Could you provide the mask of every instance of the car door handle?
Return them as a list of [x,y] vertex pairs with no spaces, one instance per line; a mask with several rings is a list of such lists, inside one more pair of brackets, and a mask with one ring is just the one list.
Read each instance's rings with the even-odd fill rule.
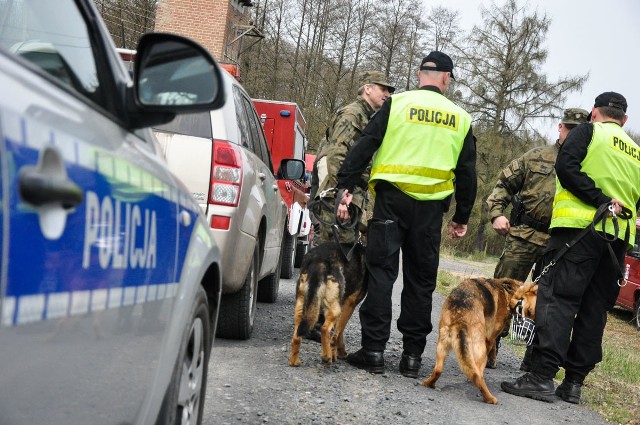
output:
[[266,174],[261,172],[259,174],[258,172],[258,176],[262,182],[263,181],[266,179]]
[[81,203],[83,199],[82,189],[68,178],[62,178],[43,173],[37,167],[25,167],[20,170],[19,175],[19,189],[21,198],[28,203],[35,206],[40,206],[52,203],[61,203],[64,209],[70,209]]

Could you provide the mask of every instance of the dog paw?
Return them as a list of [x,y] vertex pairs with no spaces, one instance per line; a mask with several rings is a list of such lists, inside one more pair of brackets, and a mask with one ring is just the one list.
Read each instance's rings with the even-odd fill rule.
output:
[[494,397],[490,398],[484,399],[485,402],[489,404],[498,404],[498,400]]
[[426,379],[425,379],[422,384],[424,386],[431,388],[435,388],[435,382],[432,381],[434,380]]
[[297,367],[300,366],[301,363],[299,359],[289,359],[289,363],[288,361],[289,366],[293,367]]
[[332,363],[332,359],[329,357],[323,356],[321,357],[322,363],[326,366],[330,366]]

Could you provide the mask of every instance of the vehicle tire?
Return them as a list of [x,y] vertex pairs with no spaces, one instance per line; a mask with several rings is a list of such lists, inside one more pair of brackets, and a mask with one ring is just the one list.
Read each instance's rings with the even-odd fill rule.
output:
[[[300,267],[305,256],[309,249],[309,243],[304,243],[298,239],[297,244],[295,258],[295,262],[294,264],[296,268]],[[308,235],[306,238],[308,239]]]
[[223,295],[221,301],[218,322],[218,331],[217,335],[222,338],[244,340],[249,339],[253,330],[256,310],[258,283],[258,244],[256,244],[251,265],[248,271],[242,288],[236,293]]
[[640,297],[635,301],[634,308],[634,319],[633,317],[634,321],[636,327],[639,332],[640,330]]
[[182,340],[176,365],[156,423],[160,425],[189,424],[200,425],[202,420],[207,382],[208,366],[212,344],[209,311],[207,297],[203,288],[199,287]]
[[287,279],[292,278],[294,270],[297,238],[290,234],[285,227],[282,245],[282,256],[281,277]]
[[264,278],[259,282],[258,289],[257,300],[260,302],[273,303],[277,300],[279,288],[279,284],[281,272],[282,262],[282,249],[279,255],[277,268],[274,273]]

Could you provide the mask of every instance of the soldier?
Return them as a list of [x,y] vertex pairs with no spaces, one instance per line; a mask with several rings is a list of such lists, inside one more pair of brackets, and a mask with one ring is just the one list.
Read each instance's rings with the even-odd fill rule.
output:
[[[534,278],[540,271],[536,266],[542,258],[543,252],[549,238],[548,230],[552,212],[552,206],[556,187],[554,166],[560,147],[571,130],[578,125],[587,121],[588,111],[578,108],[564,109],[562,120],[558,125],[559,136],[555,144],[533,148],[520,157],[514,160],[500,172],[495,188],[487,199],[489,214],[494,230],[505,238],[504,248],[494,272],[494,278],[507,277],[522,281],[526,280],[533,267]],[[509,219],[505,218],[504,212],[510,202],[514,205]],[[528,368],[529,356],[526,354],[520,369],[524,370]],[[497,340],[496,346],[499,346],[500,338],[508,335],[508,325]],[[496,368],[496,363],[486,365],[490,368]]]
[[[337,110],[333,117],[331,125],[326,131],[326,139],[320,144],[314,165],[311,186],[310,199],[315,200],[309,204],[314,220],[314,232],[313,247],[323,242],[336,241],[331,227],[336,223],[335,216],[335,193],[329,190],[335,188],[337,180],[337,173],[353,143],[360,137],[370,118],[396,89],[388,83],[384,74],[378,71],[365,71],[360,74],[360,83],[357,100]],[[368,201],[368,191],[369,167],[362,175],[362,185],[355,190],[354,205],[362,211],[366,209]],[[357,239],[357,229],[338,226],[339,243],[354,244]],[[321,315],[315,328],[310,330],[306,338],[320,343],[320,327],[324,319]]]
[[[327,130],[325,142],[321,144],[314,166],[314,176],[312,177],[311,198],[315,200],[312,209],[316,219],[320,221],[319,243],[335,240],[331,228],[335,221],[335,193],[329,191],[336,187],[337,173],[353,143],[359,138],[374,112],[379,109],[395,88],[388,83],[384,74],[378,71],[366,71],[360,74],[360,86],[356,101],[341,108],[335,113],[330,126]],[[362,211],[366,209],[368,198],[367,184],[369,177],[369,168],[362,173],[361,185],[355,191],[353,204]],[[356,241],[356,230],[339,227],[339,238],[341,243],[352,244]]]

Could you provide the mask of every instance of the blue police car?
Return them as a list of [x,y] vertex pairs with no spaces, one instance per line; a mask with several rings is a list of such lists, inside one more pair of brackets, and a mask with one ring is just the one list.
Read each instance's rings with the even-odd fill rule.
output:
[[217,67],[207,51],[188,39],[166,34],[149,34],[140,39],[134,81],[123,65],[92,0],[1,0],[0,9],[0,424],[128,424],[201,423],[210,350],[217,322],[221,290],[218,247],[189,192],[168,169],[148,127],[171,120],[178,112],[208,110],[221,106],[224,96]]

